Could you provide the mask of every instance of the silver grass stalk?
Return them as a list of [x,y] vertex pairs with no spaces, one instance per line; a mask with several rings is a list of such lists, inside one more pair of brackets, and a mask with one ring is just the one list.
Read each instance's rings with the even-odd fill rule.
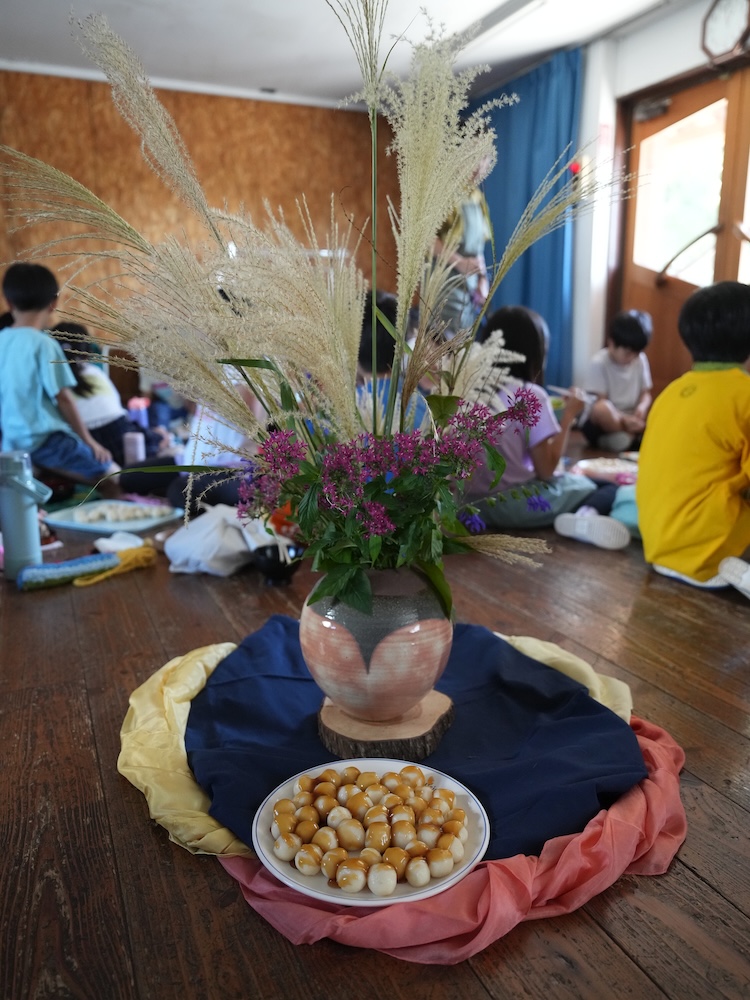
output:
[[92,14],[78,24],[82,35],[81,45],[87,55],[105,74],[110,84],[114,102],[122,116],[140,137],[143,157],[164,183],[177,193],[220,243],[222,238],[214,226],[205,197],[182,139],[172,118],[156,97],[141,63],[124,41],[111,30],[107,21],[102,15]]
[[[599,182],[596,177],[598,165],[583,158],[581,150],[570,156],[566,149],[549,170],[524,210],[501,256],[499,263],[491,269],[492,279],[486,303],[477,322],[481,320],[498,287],[512,266],[534,243],[592,208],[596,197],[606,190],[612,198],[628,196],[632,176],[621,170],[614,173],[609,181]],[[581,168],[575,174],[571,169],[574,165]]]
[[540,565],[538,561],[531,558],[529,554],[545,554],[551,551],[545,541],[541,539],[513,536],[501,534],[488,534],[462,537],[461,541],[477,552],[510,564],[519,564],[536,568]]
[[440,317],[446,297],[456,282],[461,280],[449,263],[458,245],[458,238],[455,233],[446,236],[441,253],[428,264],[424,264],[419,295],[420,307],[420,320],[416,338],[406,365],[403,393],[406,398],[427,377],[434,385],[434,391],[443,394],[454,394],[456,378],[474,340],[474,328],[461,331],[450,339],[446,337],[447,323]]
[[380,61],[380,46],[388,4],[388,0],[324,0],[339,21],[349,41],[358,63],[363,82],[361,94],[369,109],[376,109],[379,103],[379,90],[382,73],[388,58]]
[[483,344],[473,343],[465,356],[465,361],[460,372],[456,373],[453,379],[454,393],[464,399],[486,403],[497,395],[498,383],[507,379],[509,364],[524,361],[524,355],[506,349],[502,330],[494,330]]
[[474,175],[481,161],[486,158],[489,170],[495,161],[495,135],[486,118],[486,112],[498,102],[490,102],[463,124],[460,117],[468,104],[470,87],[481,67],[454,74],[454,61],[470,36],[443,37],[431,29],[427,42],[414,45],[410,73],[404,81],[389,80],[381,89],[380,107],[393,129],[392,151],[397,158],[401,200],[399,210],[391,203],[389,211],[396,244],[399,311],[396,327],[403,329],[407,310],[420,283],[425,262],[430,259],[437,231],[474,185]]
[[[42,223],[48,221],[70,223],[83,228],[76,239],[96,238],[110,243],[117,247],[117,254],[131,251],[136,254],[148,254],[151,248],[150,243],[111,208],[88,189],[73,178],[40,160],[6,146],[0,146],[3,159],[0,163],[0,176],[4,178],[8,218],[15,221],[10,231],[16,231],[31,223]],[[67,236],[44,245],[51,250],[68,240]]]

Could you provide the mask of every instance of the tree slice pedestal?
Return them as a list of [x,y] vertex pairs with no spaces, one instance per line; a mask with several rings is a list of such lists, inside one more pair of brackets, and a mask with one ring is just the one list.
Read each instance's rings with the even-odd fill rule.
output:
[[452,699],[433,689],[415,706],[397,719],[385,722],[373,722],[357,719],[340,710],[327,696],[318,714],[318,734],[327,750],[342,759],[362,757],[402,759],[419,762],[434,752],[453,720],[454,713]]

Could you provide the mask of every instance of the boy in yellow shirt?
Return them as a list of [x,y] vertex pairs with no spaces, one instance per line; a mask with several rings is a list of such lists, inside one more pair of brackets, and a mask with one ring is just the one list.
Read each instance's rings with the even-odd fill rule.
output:
[[698,290],[685,302],[678,320],[679,333],[695,361],[691,370],[670,384],[656,399],[649,414],[640,454],[636,495],[639,525],[646,560],[656,571],[699,587],[713,588],[734,585],[750,598],[750,565],[740,558],[750,550],[750,293],[750,286],[727,280]]

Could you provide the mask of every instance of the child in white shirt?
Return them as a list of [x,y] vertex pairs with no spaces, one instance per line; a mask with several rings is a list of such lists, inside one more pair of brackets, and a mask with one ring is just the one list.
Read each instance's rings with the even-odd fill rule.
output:
[[650,342],[652,331],[652,322],[650,314],[636,310],[616,314],[611,324],[605,345],[592,359],[584,389],[597,397],[580,427],[592,446],[615,452],[630,449],[637,445],[645,427],[646,419],[652,400],[652,382],[648,360],[643,352]]

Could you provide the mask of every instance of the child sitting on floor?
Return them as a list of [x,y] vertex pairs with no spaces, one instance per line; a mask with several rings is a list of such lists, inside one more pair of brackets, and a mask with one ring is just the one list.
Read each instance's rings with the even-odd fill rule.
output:
[[0,423],[3,450],[27,451],[34,467],[75,482],[96,486],[103,497],[116,497],[121,494],[116,474],[120,468],[112,459],[111,453],[94,440],[81,418],[71,391],[76,382],[60,346],[47,332],[57,305],[59,290],[56,278],[49,269],[39,264],[20,262],[11,265],[4,274],[2,289],[14,322],[2,331],[0,338]]
[[652,383],[648,360],[643,352],[650,342],[652,331],[652,322],[649,313],[632,310],[616,314],[610,326],[605,346],[592,358],[585,388],[597,397],[588,414],[581,420],[581,429],[592,446],[615,452],[629,449],[637,444],[645,426],[646,417],[650,408]]
[[504,413],[519,388],[523,387],[534,395],[539,403],[540,414],[537,423],[527,431],[511,423],[496,445],[507,463],[500,487],[487,497],[494,474],[487,466],[479,470],[472,479],[467,499],[477,508],[482,522],[493,529],[537,528],[552,524],[557,515],[577,509],[596,489],[596,484],[587,477],[559,471],[558,467],[567,442],[569,427],[585,406],[583,393],[574,387],[568,392],[558,418],[543,384],[544,368],[549,332],[544,318],[531,309],[517,306],[499,308],[488,319],[485,336],[489,341],[494,331],[502,331],[504,346],[523,358],[494,369],[495,374],[484,383],[475,387],[476,396],[495,413]]
[[656,399],[650,414],[640,453],[636,494],[639,524],[646,560],[658,572],[700,587],[721,587],[731,583],[750,598],[750,566],[740,558],[750,549],[750,376],[747,369],[750,361],[750,285],[726,280],[698,290],[685,303],[678,318],[679,333],[695,361],[691,370],[670,384]]
[[125,466],[125,435],[134,432],[143,433],[146,455],[150,457],[165,451],[169,443],[169,434],[163,429],[143,428],[132,420],[122,403],[119,391],[106,372],[87,358],[81,356],[81,352],[95,353],[95,345],[88,340],[88,330],[84,325],[72,322],[61,322],[50,331],[60,343],[67,358],[76,383],[71,389],[81,418],[94,440],[111,453],[114,462],[121,466]]

